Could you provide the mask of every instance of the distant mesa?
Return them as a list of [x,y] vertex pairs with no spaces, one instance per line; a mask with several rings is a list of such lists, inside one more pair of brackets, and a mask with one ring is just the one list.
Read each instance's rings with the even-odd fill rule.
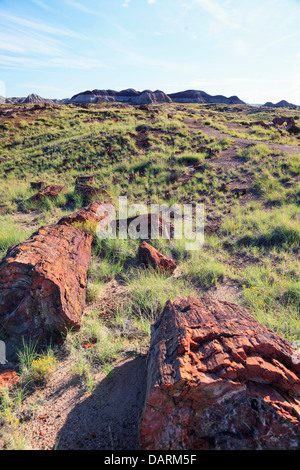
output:
[[246,104],[236,96],[228,98],[222,95],[212,96],[202,91],[194,90],[189,90],[182,92],[167,95],[163,91],[159,90],[154,91],[146,90],[139,92],[133,89],[127,89],[119,92],[111,90],[95,90],[82,92],[73,96],[70,100],[71,103],[86,103],[109,102],[120,102],[134,105],[138,105],[162,103],[169,103],[173,102],[178,103],[214,103],[237,104]]
[[157,90],[156,91],[146,90],[139,92],[133,89],[127,89],[118,92],[113,90],[100,90],[86,91],[75,95],[70,99],[70,103],[88,103],[111,102],[119,102],[134,105],[164,103],[172,102],[168,95],[166,95],[163,91]]
[[[58,99],[50,99],[44,98],[36,94],[30,94],[26,97],[16,97],[6,98],[0,95],[0,104],[10,103],[12,104],[17,103],[30,103],[41,104],[45,103],[86,104],[103,103],[114,102],[132,105],[147,105],[163,103],[176,103],[223,104],[234,105],[247,104],[236,95],[228,97],[221,95],[212,95],[200,90],[188,90],[167,94],[160,90],[150,90],[138,91],[132,88],[119,91],[109,89],[105,90],[101,89],[87,90],[74,95],[70,98]],[[285,108],[296,108],[300,107],[284,100],[277,103],[268,102],[263,105],[264,107]]]
[[201,104],[209,103],[213,103],[236,104],[247,104],[241,100],[236,96],[232,96],[228,98],[222,95],[218,95],[214,96],[208,94],[203,91],[193,90],[189,90],[185,91],[171,94],[169,96],[173,102],[178,103],[203,103]]
[[271,102],[267,102],[262,106],[267,107],[284,108],[298,108],[298,106],[294,104],[290,103],[285,100],[282,100],[275,104]]

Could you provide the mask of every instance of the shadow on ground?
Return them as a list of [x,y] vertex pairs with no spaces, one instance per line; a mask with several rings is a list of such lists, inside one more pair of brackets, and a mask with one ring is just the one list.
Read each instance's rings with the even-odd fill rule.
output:
[[57,436],[56,450],[138,450],[138,424],[144,403],[146,388],[146,356],[138,356],[133,358],[125,359],[113,369],[113,373],[100,381],[92,395],[73,408]]

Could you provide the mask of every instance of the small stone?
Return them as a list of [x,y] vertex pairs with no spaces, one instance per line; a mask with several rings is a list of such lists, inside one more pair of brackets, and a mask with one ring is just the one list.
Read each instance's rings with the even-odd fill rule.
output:
[[146,265],[153,267],[154,269],[158,269],[159,271],[164,272],[172,273],[177,267],[176,263],[169,257],[163,255],[150,244],[144,241],[140,246],[138,252],[139,259]]
[[8,369],[0,373],[0,388],[10,388],[14,386],[19,384],[19,378],[15,370],[11,369]]

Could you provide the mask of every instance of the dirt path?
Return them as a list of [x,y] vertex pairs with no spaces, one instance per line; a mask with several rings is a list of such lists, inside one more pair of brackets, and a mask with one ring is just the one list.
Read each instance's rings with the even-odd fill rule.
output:
[[86,394],[83,384],[70,373],[71,362],[68,360],[61,362],[58,370],[51,378],[44,389],[37,389],[24,404],[24,413],[29,409],[31,403],[38,406],[30,420],[26,425],[26,440],[31,450],[49,450],[53,449],[64,450],[138,450],[138,424],[144,402],[146,383],[146,355],[140,356],[129,352],[127,356],[121,359],[115,364],[112,375],[107,376],[100,374],[96,377],[97,383],[96,389],[92,395]]

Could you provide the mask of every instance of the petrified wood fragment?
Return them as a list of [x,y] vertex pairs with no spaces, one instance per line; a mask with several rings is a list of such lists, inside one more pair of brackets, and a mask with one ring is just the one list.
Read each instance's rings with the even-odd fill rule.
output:
[[61,220],[59,224],[42,227],[27,240],[17,245],[10,247],[5,257],[0,264],[0,327],[9,335],[37,338],[55,338],[58,333],[67,331],[71,328],[76,329],[80,326],[82,314],[85,306],[87,282],[87,272],[90,260],[93,235],[78,227],[74,227],[70,222],[78,220],[82,220],[95,222],[104,217],[104,212],[101,217],[96,215],[97,206],[103,205],[96,202],[86,208]]
[[42,187],[33,197],[32,195],[32,200],[38,201],[47,198],[55,199],[56,198],[61,194],[65,193],[67,191],[67,187],[53,184],[45,187]]
[[139,247],[138,254],[139,258],[144,264],[160,271],[161,272],[166,272],[171,274],[177,267],[176,263],[170,257],[162,255],[160,252],[147,242],[143,241]]

